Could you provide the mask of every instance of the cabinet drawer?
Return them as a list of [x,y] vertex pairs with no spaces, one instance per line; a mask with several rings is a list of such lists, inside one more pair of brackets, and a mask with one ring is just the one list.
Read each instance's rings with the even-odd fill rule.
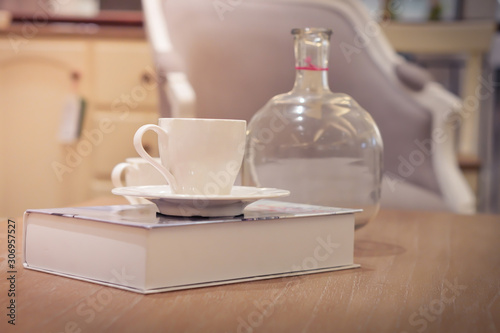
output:
[[106,42],[97,42],[94,46],[94,82],[93,86],[96,105],[101,108],[109,108],[114,109],[126,107],[130,110],[136,110],[142,107],[154,108],[158,105],[157,98],[157,86],[158,84],[148,43],[144,41],[128,41],[124,42],[116,41],[110,41]]

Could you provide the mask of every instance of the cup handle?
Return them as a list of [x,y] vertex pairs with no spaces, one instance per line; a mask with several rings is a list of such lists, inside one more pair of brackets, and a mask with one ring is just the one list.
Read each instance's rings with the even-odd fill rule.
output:
[[[134,166],[130,164],[125,162],[123,162],[118,164],[113,168],[111,176],[112,184],[116,187],[125,187],[126,185],[122,182],[121,177],[126,168]],[[140,202],[138,198],[129,196],[124,196],[129,202],[130,204],[135,205],[140,204]]]
[[147,161],[161,173],[173,189],[177,187],[176,181],[174,177],[169,170],[155,160],[146,152],[142,144],[142,138],[145,132],[149,130],[153,131],[157,134],[161,141],[165,142],[168,141],[168,133],[162,128],[156,125],[152,124],[148,124],[140,127],[135,133],[133,142],[136,150],[139,155]]
[[111,176],[112,184],[116,187],[125,187],[121,179],[122,174],[125,170],[131,164],[124,162],[118,164],[113,168]]

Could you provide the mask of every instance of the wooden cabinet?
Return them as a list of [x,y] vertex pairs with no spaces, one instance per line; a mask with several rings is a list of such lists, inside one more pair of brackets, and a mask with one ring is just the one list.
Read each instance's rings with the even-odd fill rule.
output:
[[[137,110],[143,108],[155,108],[157,104],[156,82],[155,78],[154,67],[152,66],[149,48],[144,42],[136,41],[105,41],[93,43],[93,49],[95,56],[94,68],[96,74],[93,81],[93,93],[95,97],[95,104],[101,108],[119,108],[121,104],[131,110]],[[106,73],[106,75],[99,75],[99,73]]]
[[[110,173],[113,166],[131,156],[137,156],[132,145],[133,134],[141,124],[157,122],[157,95],[151,56],[147,42],[140,39],[123,40],[91,38],[74,38],[39,36],[22,45],[18,52],[13,49],[7,34],[0,36],[0,216],[20,216],[27,208],[55,207],[72,204],[111,191]],[[57,140],[63,105],[68,96],[76,90],[86,100],[87,108],[80,138],[72,144],[63,143]],[[76,88],[72,82],[72,74],[76,72],[80,73],[81,80]],[[154,152],[155,139],[147,143]]]
[[[1,161],[2,167],[0,176],[3,190],[0,200],[0,215],[17,216],[29,207],[44,207],[73,200],[80,200],[83,196],[77,191],[72,191],[71,187],[79,187],[85,171],[84,166],[72,168],[71,171],[61,176],[54,172],[53,165],[58,162],[64,163],[67,152],[72,147],[64,147],[57,142],[58,127],[60,122],[62,107],[66,97],[71,93],[71,74],[73,70],[88,73],[86,49],[85,43],[68,41],[64,43],[33,40],[26,44],[17,53],[12,47],[10,40],[0,40],[0,111],[3,117],[0,125],[2,153]],[[85,94],[86,77],[82,77],[82,93]]]
[[[157,105],[157,83],[148,43],[141,41],[131,41],[107,40],[105,41],[98,41],[92,44],[94,74],[92,84],[92,94],[94,98],[91,128],[98,128],[98,124],[104,119],[110,121],[112,131],[106,135],[101,145],[97,146],[91,158],[92,168],[91,196],[108,195],[113,187],[110,180],[110,172],[115,165],[123,161],[128,157],[138,156],[133,146],[133,137],[137,128],[144,124],[151,123],[157,123],[158,116]],[[150,134],[143,141],[153,154],[157,154],[157,139]]]

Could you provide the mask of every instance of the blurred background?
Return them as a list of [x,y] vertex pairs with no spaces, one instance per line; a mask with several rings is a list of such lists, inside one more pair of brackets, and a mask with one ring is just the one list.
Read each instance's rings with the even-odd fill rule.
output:
[[[157,122],[159,101],[158,88],[164,83],[156,74],[151,49],[144,30],[141,0],[0,0],[0,216],[19,217],[26,209],[70,205],[95,197],[111,194],[110,172],[116,164],[137,155],[131,143],[134,132],[142,124]],[[472,103],[478,123],[476,130],[459,133],[456,152],[461,168],[477,198],[477,210],[481,213],[500,213],[500,91],[496,82],[500,82],[500,37],[497,26],[500,21],[500,9],[496,0],[362,0],[363,4],[378,22],[392,22],[380,25],[395,50],[409,61],[426,68],[435,79],[450,91]],[[442,33],[443,27],[450,38],[437,43],[431,42],[433,34]],[[145,138],[149,151],[154,155],[157,149],[155,136]]]

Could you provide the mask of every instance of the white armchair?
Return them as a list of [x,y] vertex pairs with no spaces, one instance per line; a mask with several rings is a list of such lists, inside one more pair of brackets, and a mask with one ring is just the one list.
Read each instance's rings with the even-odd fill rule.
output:
[[331,28],[333,32],[330,60],[329,83],[332,90],[350,94],[371,114],[379,126],[384,142],[385,177],[382,195],[382,206],[393,208],[447,210],[462,213],[475,213],[475,198],[458,167],[454,146],[454,123],[447,120],[459,114],[461,103],[458,98],[430,79],[424,71],[409,64],[393,50],[377,24],[358,1],[346,0],[254,0],[223,2],[228,6],[216,8],[216,2],[200,0],[144,0],[143,5],[147,29],[159,73],[167,79],[160,111],[161,116],[248,119],[274,95],[291,90],[294,80],[294,63],[292,38],[288,35],[293,27],[317,26]]
[[161,104],[160,109],[164,110],[168,108],[172,117],[195,117],[195,104],[196,96],[194,91],[185,74],[181,69],[181,61],[173,49],[170,39],[167,26],[163,12],[162,1],[153,0],[151,1],[143,1],[143,10],[146,18],[146,28],[150,42],[154,52],[154,60],[158,74],[166,84],[159,86],[160,90],[160,96],[167,97],[160,99]]

